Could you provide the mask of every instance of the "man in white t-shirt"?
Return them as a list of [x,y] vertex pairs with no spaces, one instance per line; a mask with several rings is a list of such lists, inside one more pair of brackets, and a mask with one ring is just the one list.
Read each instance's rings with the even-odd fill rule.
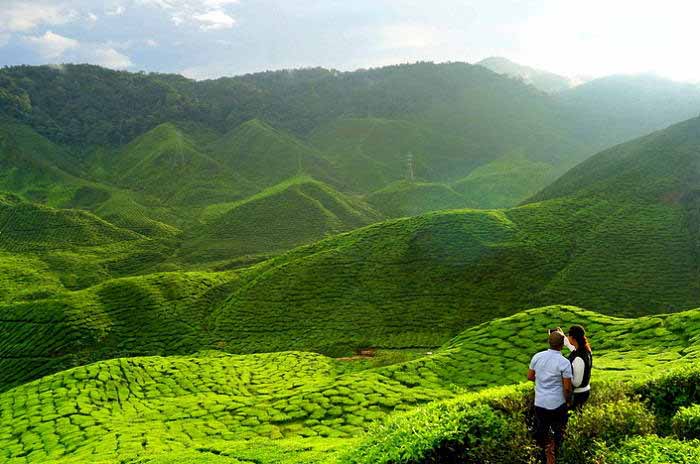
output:
[[536,439],[541,450],[540,459],[543,464],[554,464],[562,443],[568,419],[568,407],[573,389],[572,384],[572,372],[571,363],[562,355],[561,351],[564,346],[564,337],[560,332],[552,331],[548,338],[550,349],[538,353],[533,357],[529,367],[528,379],[535,382],[535,403]]

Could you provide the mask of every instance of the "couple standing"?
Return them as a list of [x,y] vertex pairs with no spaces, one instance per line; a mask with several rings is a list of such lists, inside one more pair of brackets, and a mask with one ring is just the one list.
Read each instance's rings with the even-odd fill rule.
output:
[[[560,328],[550,331],[548,340],[550,349],[536,354],[532,359],[528,374],[528,380],[535,382],[535,407],[536,439],[541,451],[540,459],[543,464],[554,464],[562,444],[567,423],[569,410],[580,411],[590,396],[590,383],[592,364],[591,348],[586,337],[584,328],[578,325],[570,327],[567,337]],[[571,350],[568,360],[562,354],[564,346]]]

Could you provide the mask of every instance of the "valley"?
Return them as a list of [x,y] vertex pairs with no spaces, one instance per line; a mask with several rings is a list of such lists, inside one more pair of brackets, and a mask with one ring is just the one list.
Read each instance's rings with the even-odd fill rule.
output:
[[[420,63],[342,73],[321,69],[271,72],[199,82],[175,75],[117,72],[89,65],[8,67],[0,76],[0,463],[336,463],[533,462],[527,431],[532,389],[523,383],[529,357],[546,346],[547,328],[584,324],[594,347],[596,399],[575,421],[601,422],[600,435],[572,435],[567,445],[593,463],[603,452],[613,464],[630,464],[626,457],[658,448],[696,460],[698,352],[700,337],[700,99],[695,106],[696,88],[668,82],[615,78],[545,94],[529,83],[465,63]],[[605,118],[592,117],[613,89],[620,85],[635,96]],[[652,106],[659,108],[654,118],[639,119]],[[492,443],[505,440],[514,445],[495,449]],[[665,97],[680,94],[686,106]]]

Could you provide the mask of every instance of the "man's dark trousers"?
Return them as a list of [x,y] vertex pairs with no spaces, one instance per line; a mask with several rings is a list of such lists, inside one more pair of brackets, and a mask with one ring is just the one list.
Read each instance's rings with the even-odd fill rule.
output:
[[563,441],[568,419],[568,406],[565,404],[554,410],[550,410],[539,407],[535,407],[535,416],[536,422],[535,437],[540,450],[540,459],[543,464],[547,464],[547,455],[546,453],[547,445],[553,442],[555,456],[558,456]]

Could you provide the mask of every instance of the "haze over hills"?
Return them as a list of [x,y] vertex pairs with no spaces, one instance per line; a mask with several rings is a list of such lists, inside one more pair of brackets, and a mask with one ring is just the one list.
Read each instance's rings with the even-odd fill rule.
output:
[[542,91],[549,93],[557,93],[574,87],[574,83],[570,78],[516,63],[504,57],[489,57],[476,63],[476,64],[487,68],[499,74],[503,74],[521,79],[525,82],[532,85]]
[[598,150],[666,127],[673,121],[678,122],[699,116],[698,107],[700,103],[700,85],[678,82],[652,75],[616,75],[593,80],[559,94],[560,103],[571,112],[577,114],[581,123],[575,129],[576,136],[582,138],[594,137]]

